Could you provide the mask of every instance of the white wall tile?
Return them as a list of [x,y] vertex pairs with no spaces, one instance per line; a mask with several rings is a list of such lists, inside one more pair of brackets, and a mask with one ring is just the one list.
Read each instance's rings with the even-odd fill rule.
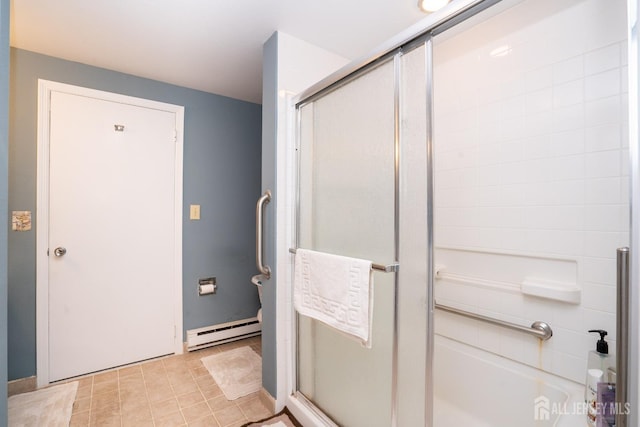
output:
[[559,375],[580,383],[584,383],[587,363],[585,357],[576,357],[562,352],[554,351],[552,365],[552,372],[557,375]]
[[626,194],[621,193],[622,185],[622,180],[618,177],[611,178],[590,179],[585,182],[585,203],[590,204],[618,204],[622,203],[625,197],[628,199]]
[[616,311],[616,290],[614,286],[596,284],[587,282],[583,286],[582,303],[585,308],[612,313]]
[[527,138],[523,141],[525,154],[526,158],[531,159],[547,158],[551,156],[551,152],[552,136],[547,134],[548,135],[542,135],[537,137]]
[[608,332],[608,336],[612,337],[616,337],[616,317],[615,313],[588,309],[585,309],[585,325],[586,330],[600,329],[604,329]]
[[551,88],[545,88],[540,90],[539,90],[526,94],[525,106],[525,110],[527,114],[536,113],[549,110],[553,107],[553,93]]
[[584,83],[582,79],[576,80],[554,86],[553,91],[553,107],[556,109],[569,106],[583,102],[584,98]]
[[553,83],[558,84],[582,78],[584,75],[584,60],[582,56],[576,56],[559,62],[553,65]]
[[552,116],[552,128],[553,132],[560,132],[584,127],[585,121],[585,113],[582,103],[566,107],[555,109]]
[[553,332],[554,350],[579,358],[583,358],[587,352],[587,345],[589,341],[588,335],[584,332],[576,332],[559,327],[555,327]]
[[621,50],[619,44],[614,44],[586,53],[584,61],[585,67],[585,74],[588,75],[599,73],[603,71],[619,67],[621,64]]
[[603,98],[619,94],[621,91],[621,74],[619,68],[615,68],[604,72],[589,76],[585,80],[585,99],[589,101],[601,98]]
[[568,131],[555,133],[551,135],[550,155],[558,157],[584,153],[585,149],[585,132],[583,128]]
[[601,100],[587,102],[585,105],[585,117],[586,121],[590,126],[594,126],[608,124],[619,124],[622,116],[622,109],[620,96],[612,96],[612,97],[600,99]]
[[[448,81],[436,87],[436,158],[437,166],[436,183],[437,223],[436,242],[452,246],[472,248],[483,254],[505,251],[515,257],[575,260],[577,285],[583,289],[581,305],[574,305],[477,286],[458,286],[441,291],[452,301],[467,304],[471,309],[524,324],[537,320],[549,322],[557,334],[540,347],[534,339],[487,325],[450,319],[439,326],[440,330],[460,339],[467,339],[484,348],[580,382],[584,381],[586,355],[592,340],[585,331],[590,328],[614,328],[615,249],[628,241],[628,154],[626,41],[613,23],[624,18],[606,2],[592,0],[565,8],[539,25],[519,26],[517,31],[500,41],[518,47],[504,60],[487,60],[488,48],[479,37],[458,37],[456,48],[465,54],[446,51],[448,63],[436,71],[437,79]],[[438,124],[439,98],[450,117],[441,131]],[[495,20],[490,29],[493,35],[502,33],[506,27]],[[595,19],[602,23],[596,30],[585,24]],[[517,271],[501,271],[496,276],[525,274]],[[466,79],[468,70],[474,70],[474,79]]]
[[580,264],[580,273],[581,281],[614,286],[616,282],[616,262],[615,258],[616,254],[615,248],[611,248],[609,258],[585,258]]
[[540,135],[544,135],[550,133],[552,129],[554,119],[552,111],[542,111],[544,112],[528,114],[525,118],[525,136],[530,137]]
[[610,151],[602,151],[585,154],[585,176],[588,178],[616,177],[621,176],[621,153],[617,150]]
[[576,155],[572,156],[568,156],[549,159],[551,167],[551,176],[553,180],[561,181],[562,180],[568,180],[581,179],[585,173],[585,155]]
[[552,327],[563,328],[577,333],[583,332],[584,326],[584,311],[583,307],[564,304],[560,306],[556,304],[552,326]]
[[622,141],[621,126],[617,123],[594,127],[590,127],[586,129],[586,143],[585,147],[587,152],[600,151],[618,149],[621,147]]
[[546,88],[551,87],[553,82],[553,70],[552,66],[543,66],[545,67],[538,68],[525,73],[524,79],[525,85],[525,91],[530,92]]

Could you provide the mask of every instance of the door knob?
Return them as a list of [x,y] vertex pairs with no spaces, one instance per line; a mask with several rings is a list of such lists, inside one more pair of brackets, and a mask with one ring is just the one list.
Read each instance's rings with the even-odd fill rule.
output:
[[62,247],[58,247],[54,249],[54,252],[55,256],[60,257],[64,256],[65,255],[67,251],[66,248]]

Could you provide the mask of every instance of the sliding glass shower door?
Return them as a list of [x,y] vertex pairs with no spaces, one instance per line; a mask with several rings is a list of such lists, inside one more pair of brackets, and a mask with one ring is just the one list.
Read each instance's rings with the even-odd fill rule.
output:
[[[328,253],[365,259],[382,264],[394,264],[396,255],[395,240],[395,190],[394,69],[392,61],[387,61],[328,94],[301,107],[301,138],[299,150],[299,201],[298,246]],[[353,426],[391,426],[392,366],[395,273],[374,272],[373,338],[370,349],[315,320],[298,315],[298,390],[338,424]]]
[[427,143],[426,68],[427,48],[425,42],[417,42],[409,49],[392,53],[338,85],[299,107],[299,158],[298,247],[366,259],[382,265],[398,265],[398,269],[384,272],[374,270],[374,304],[372,349],[367,349],[321,323],[302,316],[297,316],[297,392],[339,425],[358,427],[405,425],[423,425],[427,416],[426,382],[428,297],[427,276]]
[[[460,0],[465,6],[409,41],[298,104],[298,189],[296,246],[398,266],[397,272],[374,272],[373,347],[369,349],[314,320],[296,315],[296,395],[336,424],[352,427],[546,426],[587,424],[584,390],[588,351],[595,348],[596,339],[588,330],[607,329],[612,354],[616,345],[616,248],[630,245],[630,179],[629,160],[626,2],[621,0]],[[613,382],[616,373],[609,369],[601,378]]]

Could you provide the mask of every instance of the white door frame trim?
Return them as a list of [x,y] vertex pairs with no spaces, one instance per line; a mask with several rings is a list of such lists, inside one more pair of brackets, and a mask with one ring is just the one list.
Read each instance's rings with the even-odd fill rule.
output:
[[48,258],[49,222],[49,165],[50,119],[51,91],[60,92],[176,113],[176,140],[174,190],[175,226],[175,271],[173,296],[175,333],[174,338],[174,354],[183,354],[183,341],[182,254],[183,161],[184,107],[155,101],[39,79],[38,86],[37,152],[36,257],[36,336],[37,368],[37,387],[49,385],[49,308],[48,304],[49,284]]

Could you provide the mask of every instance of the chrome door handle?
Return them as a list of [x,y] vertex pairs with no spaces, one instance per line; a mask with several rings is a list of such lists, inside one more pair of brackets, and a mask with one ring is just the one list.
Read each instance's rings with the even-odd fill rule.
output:
[[271,271],[269,266],[265,266],[262,259],[263,253],[263,208],[265,204],[270,202],[271,198],[271,193],[269,189],[259,199],[256,206],[256,262],[258,270],[268,278],[269,280]]
[[66,248],[62,247],[58,247],[54,249],[54,255],[57,257],[61,257],[65,255],[67,251]]

